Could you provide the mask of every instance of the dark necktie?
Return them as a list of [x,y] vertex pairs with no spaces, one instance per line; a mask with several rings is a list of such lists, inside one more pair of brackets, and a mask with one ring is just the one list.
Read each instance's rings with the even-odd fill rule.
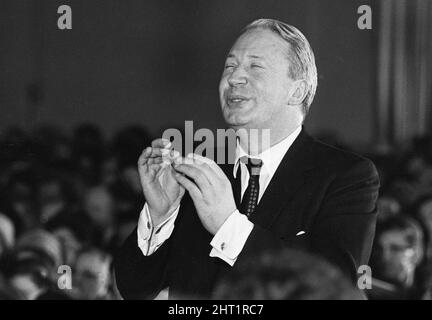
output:
[[249,181],[248,186],[243,196],[240,207],[240,212],[248,216],[248,217],[254,212],[258,202],[259,192],[259,182],[260,172],[263,162],[259,159],[255,159],[246,157],[242,157],[241,161],[246,164],[249,172]]

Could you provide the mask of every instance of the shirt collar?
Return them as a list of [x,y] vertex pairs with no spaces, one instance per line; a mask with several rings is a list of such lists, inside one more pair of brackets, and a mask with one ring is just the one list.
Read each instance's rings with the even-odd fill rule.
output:
[[[291,134],[276,144],[271,147],[260,154],[252,157],[257,158],[263,160],[263,166],[260,170],[265,170],[271,177],[276,170],[285,154],[298,136],[302,130],[302,126],[297,127]],[[236,174],[240,163],[240,158],[244,156],[250,157],[241,147],[238,140],[237,142],[236,149],[236,153],[233,171],[234,178],[236,178]]]

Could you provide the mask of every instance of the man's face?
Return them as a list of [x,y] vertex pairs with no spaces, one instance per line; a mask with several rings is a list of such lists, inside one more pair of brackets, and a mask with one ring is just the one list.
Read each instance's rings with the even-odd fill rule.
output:
[[380,248],[382,252],[380,264],[380,268],[383,276],[389,281],[399,284],[404,284],[408,276],[416,267],[418,260],[415,248],[410,244],[409,237],[406,233],[399,230],[389,230],[381,235],[379,242]]
[[226,122],[230,127],[239,128],[273,129],[284,109],[289,107],[288,100],[291,93],[294,81],[289,78],[289,62],[287,58],[288,45],[274,33],[268,30],[255,29],[245,33],[236,41],[227,58],[219,87],[220,98],[223,115]]
[[109,260],[102,257],[96,253],[91,252],[80,255],[76,264],[76,276],[82,299],[92,299],[103,298],[107,293],[109,285],[110,277]]
[[94,222],[100,227],[107,227],[113,222],[114,216],[114,206],[113,199],[110,193],[103,187],[97,187],[90,189],[84,199],[84,208],[86,212]]

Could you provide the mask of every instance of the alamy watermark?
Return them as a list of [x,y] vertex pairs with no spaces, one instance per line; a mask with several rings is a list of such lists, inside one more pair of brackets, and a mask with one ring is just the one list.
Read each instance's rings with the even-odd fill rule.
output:
[[72,288],[72,270],[70,266],[68,265],[60,265],[58,268],[57,273],[60,275],[57,281],[57,285],[59,289],[64,290],[71,290]]
[[173,149],[185,155],[193,153],[206,157],[214,161],[218,164],[234,164],[236,154],[235,152],[238,139],[242,139],[243,145],[248,146],[252,146],[260,151],[264,151],[270,148],[271,144],[271,129],[248,129],[242,128],[237,130],[231,129],[217,129],[216,134],[209,129],[203,128],[194,131],[193,121],[186,121],[183,134],[179,129],[173,128],[166,129],[162,134],[162,138],[171,141]]
[[58,29],[63,30],[68,30],[72,29],[72,10],[70,6],[68,5],[62,5],[58,7],[57,12],[57,13],[62,15],[58,17],[57,23]]
[[[57,282],[57,285],[60,290],[72,290],[72,268],[68,265],[60,265],[57,272],[59,275]],[[357,272],[359,275],[357,282],[357,287],[361,290],[368,290],[372,289],[372,268],[368,265],[362,265],[358,268]]]
[[[58,17],[57,24],[58,29],[63,30],[72,30],[72,10],[71,6],[63,4],[58,7],[57,12],[60,16]],[[360,15],[357,21],[357,25],[360,30],[368,30],[372,29],[372,8],[368,5],[362,5],[358,7],[357,12]]]
[[360,274],[360,275],[357,282],[357,287],[362,290],[369,289],[367,290],[372,289],[372,270],[370,266],[366,265],[362,265],[358,268],[357,273]]
[[357,25],[360,30],[368,30],[372,29],[372,10],[370,6],[366,5],[362,5],[358,7],[357,12],[359,14],[361,14],[357,21]]

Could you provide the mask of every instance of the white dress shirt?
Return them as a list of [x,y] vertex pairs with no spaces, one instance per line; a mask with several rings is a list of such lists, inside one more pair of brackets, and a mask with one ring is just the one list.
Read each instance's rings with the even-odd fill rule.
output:
[[[212,249],[209,254],[212,257],[218,257],[233,266],[238,256],[242,250],[253,228],[254,224],[249,220],[247,216],[235,210],[226,220],[214,236],[211,242]],[[174,228],[176,218],[178,214],[180,206],[176,208],[164,222],[157,226],[153,226],[147,203],[146,203],[140,214],[137,231],[138,241],[138,245],[142,252],[145,256],[150,255],[158,249],[170,236]],[[258,204],[261,199],[266,189],[281,161],[287,151],[300,133],[302,128],[300,125],[297,129],[284,139],[263,152],[253,157],[263,160],[263,165],[261,169],[259,181],[259,191]],[[245,164],[240,161],[241,156],[248,156],[246,152],[237,143],[235,163],[233,171],[233,175],[235,178],[239,165],[241,170],[241,195],[242,197],[248,185],[249,177],[249,173]]]

